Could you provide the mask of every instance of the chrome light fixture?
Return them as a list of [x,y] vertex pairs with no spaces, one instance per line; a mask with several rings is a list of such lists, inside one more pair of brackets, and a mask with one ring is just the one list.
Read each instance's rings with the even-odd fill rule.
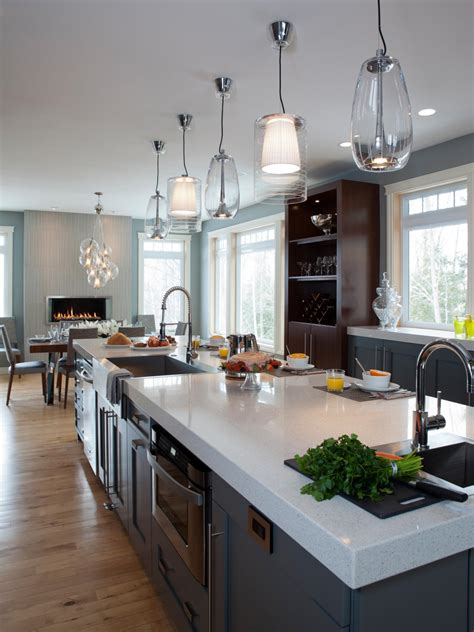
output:
[[205,198],[205,205],[209,216],[213,219],[232,219],[238,211],[240,202],[239,180],[234,160],[222,147],[224,132],[224,101],[229,98],[232,81],[230,78],[220,77],[215,79],[217,90],[216,96],[221,99],[221,115],[220,122],[221,132],[218,152],[211,160],[206,181]]
[[148,239],[157,240],[161,240],[166,238],[169,232],[169,226],[167,204],[166,198],[159,193],[159,178],[160,156],[165,153],[165,145],[164,141],[154,140],[153,145],[156,156],[156,177],[155,194],[150,197],[146,211],[144,225],[144,231]]
[[178,119],[182,133],[182,150],[184,174],[182,176],[174,177],[168,179],[168,195],[169,205],[168,214],[170,225],[170,232],[182,234],[191,234],[200,232],[201,228],[201,182],[199,178],[189,176],[186,164],[186,155],[185,136],[190,127],[192,115],[188,114],[179,114]]
[[101,202],[102,192],[96,192],[97,198],[97,203],[94,208],[97,216],[93,231],[92,237],[84,239],[80,245],[80,251],[79,262],[86,272],[89,285],[96,289],[102,288],[111,280],[117,278],[119,271],[119,267],[109,258],[113,250],[105,243],[102,223],[100,215],[103,210]]
[[387,172],[402,169],[408,162],[411,151],[413,138],[411,108],[409,97],[403,73],[398,59],[386,55],[386,45],[381,26],[380,0],[377,0],[378,14],[378,30],[383,47],[376,50],[376,56],[365,61],[362,65],[357,82],[352,109],[351,134],[352,154],[357,167],[364,171]]
[[257,200],[268,203],[289,202],[304,202],[307,198],[306,157],[307,149],[306,122],[301,116],[287,114],[282,97],[282,50],[290,45],[293,29],[292,24],[287,21],[278,21],[270,24],[270,33],[272,41],[272,47],[279,51],[279,98],[281,106],[281,113],[265,115],[257,119],[255,123],[255,155],[254,176],[255,196]]

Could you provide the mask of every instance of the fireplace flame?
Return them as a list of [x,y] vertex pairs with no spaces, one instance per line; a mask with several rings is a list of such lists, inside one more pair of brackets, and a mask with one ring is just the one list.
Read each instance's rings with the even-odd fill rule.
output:
[[57,312],[53,314],[53,319],[56,321],[65,320],[69,320],[92,319],[99,320],[100,316],[95,312],[91,313],[92,312],[82,312],[76,313],[72,307],[65,312]]

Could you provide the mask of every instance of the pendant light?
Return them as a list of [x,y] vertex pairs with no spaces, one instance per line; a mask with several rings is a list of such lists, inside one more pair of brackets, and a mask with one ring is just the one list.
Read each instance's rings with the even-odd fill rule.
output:
[[265,115],[257,119],[255,123],[255,163],[254,176],[255,196],[257,200],[268,203],[289,202],[304,202],[307,198],[306,160],[307,144],[305,120],[300,116],[287,114],[285,108],[282,96],[282,51],[290,45],[293,29],[292,24],[287,21],[276,21],[269,26],[272,43],[272,47],[279,51],[279,98],[281,106],[281,113]]
[[168,179],[168,193],[169,207],[168,214],[170,225],[170,233],[190,234],[200,232],[201,228],[201,182],[199,178],[189,176],[186,164],[186,155],[185,136],[190,127],[192,115],[188,114],[179,114],[178,119],[182,133],[182,150],[184,173],[182,176],[174,177]]
[[102,223],[100,215],[103,210],[101,202],[102,192],[96,192],[97,202],[94,208],[97,216],[93,231],[92,237],[84,239],[80,245],[80,254],[79,261],[81,265],[85,270],[87,274],[88,283],[95,289],[99,289],[103,287],[111,280],[117,278],[119,271],[119,267],[109,258],[113,250],[105,243]]
[[205,205],[209,216],[213,219],[232,219],[239,210],[240,196],[238,175],[234,160],[222,147],[224,132],[224,101],[229,98],[232,81],[230,78],[220,77],[215,79],[217,90],[216,96],[221,99],[221,113],[220,124],[221,132],[218,152],[211,160],[206,181],[205,198]]
[[378,29],[383,48],[378,49],[375,56],[365,61],[360,70],[353,102],[351,128],[351,139],[353,158],[358,168],[363,171],[387,172],[401,169],[407,164],[411,152],[413,135],[412,128],[411,106],[403,73],[398,59],[386,55],[386,45],[381,26],[380,0],[377,0],[378,14]]
[[153,145],[156,156],[156,177],[155,194],[151,196],[146,210],[144,226],[144,231],[148,239],[157,240],[161,240],[166,238],[169,232],[169,225],[167,209],[167,199],[159,193],[159,178],[160,156],[165,153],[165,145],[164,141],[158,140],[154,140]]

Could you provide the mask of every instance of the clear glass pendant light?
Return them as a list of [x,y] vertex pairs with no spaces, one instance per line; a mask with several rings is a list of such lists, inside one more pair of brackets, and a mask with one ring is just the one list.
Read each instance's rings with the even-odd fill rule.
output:
[[376,55],[363,63],[359,75],[353,102],[351,126],[351,138],[353,158],[358,168],[364,171],[387,172],[402,169],[408,162],[412,147],[413,133],[410,101],[403,73],[398,60],[386,55],[386,43],[381,29],[380,0],[377,0],[378,12],[378,28],[383,47],[377,50]]
[[156,177],[155,194],[151,196],[146,210],[144,226],[144,231],[148,239],[159,240],[165,239],[169,232],[169,227],[167,201],[165,197],[160,194],[159,189],[159,166],[160,156],[164,154],[165,150],[165,142],[156,139],[153,144],[156,155]]
[[205,206],[209,215],[213,219],[232,219],[238,211],[240,202],[240,195],[238,175],[234,160],[222,147],[224,132],[224,101],[230,97],[230,90],[232,82],[230,78],[219,77],[214,80],[217,87],[217,97],[221,99],[221,134],[218,152],[211,160],[206,181],[205,198]]
[[307,141],[305,120],[299,116],[286,113],[282,96],[281,79],[282,75],[281,70],[282,50],[288,46],[291,40],[293,27],[288,21],[279,21],[270,24],[270,32],[272,40],[272,46],[279,50],[279,97],[282,113],[264,115],[255,121],[255,159],[254,172],[255,196],[258,201],[269,203],[302,202],[307,199],[306,156],[307,152]]
[[168,178],[168,191],[167,196],[169,201],[168,214],[168,218],[170,225],[170,233],[191,234],[200,232],[201,228],[201,182],[199,178],[189,176],[186,164],[185,134],[190,128],[190,124],[193,116],[189,114],[179,114],[178,118],[183,135],[182,139],[183,165],[185,173],[181,176]]
[[97,215],[92,236],[82,241],[80,245],[80,250],[79,263],[86,271],[88,283],[95,289],[99,289],[105,286],[110,280],[114,280],[119,275],[119,268],[110,258],[112,251],[111,247],[105,243],[103,227],[100,215],[103,210],[101,202],[102,192],[95,192],[98,197],[95,211]]

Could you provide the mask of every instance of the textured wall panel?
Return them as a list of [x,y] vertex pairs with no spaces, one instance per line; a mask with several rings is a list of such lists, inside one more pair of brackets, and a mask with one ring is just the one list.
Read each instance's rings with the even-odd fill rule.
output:
[[25,211],[24,236],[24,334],[26,338],[38,333],[43,333],[47,330],[46,319],[46,296],[53,295],[78,296],[112,296],[112,319],[131,319],[131,252],[132,222],[130,217],[103,216],[104,234],[106,242],[112,249],[112,259],[119,267],[119,276],[100,290],[95,290],[88,285],[86,273],[79,264],[79,245],[82,240],[92,234],[95,215],[33,211]]

